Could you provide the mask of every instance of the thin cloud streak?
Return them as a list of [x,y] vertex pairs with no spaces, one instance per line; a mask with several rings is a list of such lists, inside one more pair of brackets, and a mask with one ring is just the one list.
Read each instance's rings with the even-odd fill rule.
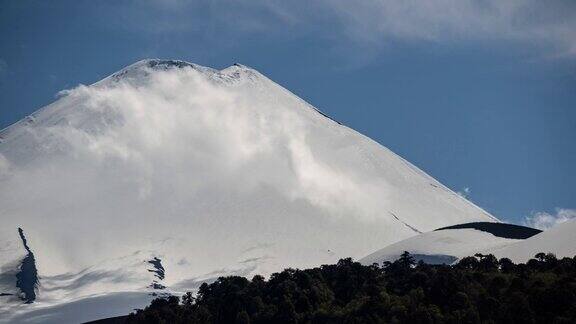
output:
[[324,0],[312,3],[299,1],[233,1],[225,0],[214,2],[175,0],[152,0],[135,5],[141,10],[136,11],[148,17],[148,23],[143,25],[139,17],[136,26],[141,29],[149,24],[154,33],[197,28],[199,21],[206,21],[205,29],[224,28],[233,33],[285,33],[287,29],[296,35],[312,32],[331,40],[336,48],[344,40],[377,49],[393,41],[447,43],[464,43],[501,42],[540,48],[544,57],[560,58],[576,54],[576,2],[558,0],[543,2],[534,0],[522,1],[516,0],[508,1],[436,0],[430,1],[408,0],[404,1],[372,0],[353,2],[342,0]]

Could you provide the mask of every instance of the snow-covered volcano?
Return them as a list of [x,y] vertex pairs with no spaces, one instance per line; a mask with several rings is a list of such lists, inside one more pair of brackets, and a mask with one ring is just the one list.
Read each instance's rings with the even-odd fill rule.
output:
[[[323,115],[313,107],[249,67],[235,65],[219,71],[180,61],[142,60],[90,86],[81,86],[63,93],[57,101],[0,133],[0,295],[0,318],[15,321],[68,318],[75,322],[125,313],[145,302],[150,291],[184,291],[196,288],[200,282],[228,274],[270,273],[286,267],[307,267],[334,262],[343,257],[360,257],[388,244],[444,226],[475,221],[492,221],[496,219],[381,145]],[[33,260],[39,276],[38,292],[29,305],[24,303],[15,278],[24,259]],[[98,304],[107,298],[114,301],[78,314],[63,306],[70,302]]]

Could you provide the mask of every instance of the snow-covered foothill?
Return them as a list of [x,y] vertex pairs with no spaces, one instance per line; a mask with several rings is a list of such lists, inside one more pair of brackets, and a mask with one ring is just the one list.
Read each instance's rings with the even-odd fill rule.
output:
[[510,245],[498,247],[493,247],[485,251],[485,253],[491,253],[499,258],[506,257],[517,263],[526,262],[538,253],[551,253],[555,254],[557,258],[569,257],[571,258],[576,256],[576,220],[569,220],[558,224],[551,228],[527,239]]
[[361,259],[360,262],[368,265],[374,263],[381,264],[386,261],[393,261],[399,258],[404,251],[411,253],[417,261],[421,260],[431,264],[451,264],[464,257],[476,254],[507,247],[529,239],[535,235],[538,236],[539,230],[534,229],[523,226],[501,223],[479,222],[458,224],[418,235],[387,246]]

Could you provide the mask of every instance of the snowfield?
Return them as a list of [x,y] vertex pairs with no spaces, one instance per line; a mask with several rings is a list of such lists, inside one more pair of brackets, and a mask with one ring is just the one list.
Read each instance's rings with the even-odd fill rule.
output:
[[[93,85],[77,87],[62,93],[57,101],[0,132],[0,321],[39,323],[79,322],[128,313],[132,308],[145,306],[153,293],[180,292],[196,289],[201,283],[223,275],[269,274],[287,267],[310,267],[335,262],[344,256],[358,258],[384,246],[444,226],[476,221],[498,221],[491,216],[381,145],[321,114],[318,110],[254,70],[238,64],[219,71],[180,61],[145,60],[130,66]],[[37,297],[27,305],[15,280],[23,259],[32,252],[39,277]],[[158,267],[149,261],[159,258],[166,275],[160,277]],[[30,252],[25,249],[17,228],[22,227]]]
[[502,223],[482,222],[471,222],[473,223],[457,224],[418,235],[387,246],[361,259],[361,263],[368,265],[375,263],[381,264],[386,261],[396,261],[405,250],[411,253],[416,260],[432,264],[453,264],[463,257],[472,256],[477,253],[484,253],[489,250],[496,249],[524,241],[542,232],[539,230],[523,226]]
[[465,228],[455,228],[441,229],[421,234],[387,246],[368,255],[359,261],[367,266],[374,263],[381,264],[386,261],[393,261],[399,258],[404,251],[408,251],[418,260],[433,264],[451,264],[466,256],[472,256],[477,253],[488,254],[493,254],[498,258],[506,257],[517,263],[525,263],[539,252],[553,253],[559,258],[576,256],[576,221],[568,221],[543,232],[522,226],[500,223],[481,223],[482,225],[489,224],[490,231],[479,230],[477,224],[463,224]]
[[452,264],[462,257],[471,256],[482,251],[492,248],[506,246],[510,244],[518,242],[519,240],[497,237],[490,233],[481,231],[474,229],[449,229],[429,232],[392,244],[365,257],[360,260],[361,264],[369,265],[375,263],[381,264],[385,261],[396,261],[404,251],[410,252],[417,260],[421,260],[431,264]]
[[510,245],[498,247],[493,247],[487,250],[486,253],[491,253],[500,258],[506,257],[517,263],[521,262],[525,262],[531,258],[536,254],[541,252],[548,253],[553,253],[559,258],[576,256],[576,220],[570,220],[559,224],[539,234],[522,241]]

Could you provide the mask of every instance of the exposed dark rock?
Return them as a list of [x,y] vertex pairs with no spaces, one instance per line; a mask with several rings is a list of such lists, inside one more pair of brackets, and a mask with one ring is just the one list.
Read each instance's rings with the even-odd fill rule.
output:
[[33,253],[27,243],[26,238],[22,229],[18,228],[19,234],[25,248],[28,253],[23,259],[20,266],[19,271],[16,275],[16,286],[21,292],[21,299],[27,303],[32,303],[36,298],[36,292],[39,281],[35,258]]
[[161,259],[160,259],[156,257],[153,259],[148,261],[148,263],[153,265],[154,269],[148,269],[148,271],[153,272],[155,275],[159,280],[163,280],[165,277],[165,270],[161,263]]
[[427,264],[434,265],[446,264],[447,265],[453,264],[458,258],[454,256],[449,255],[437,254],[430,255],[422,254],[411,254],[415,260],[417,262],[421,261]]
[[469,223],[461,224],[436,229],[436,231],[451,229],[464,229],[469,228],[478,230],[490,233],[496,236],[505,238],[514,239],[526,239],[542,232],[541,230],[536,229],[524,226],[509,224],[502,223],[482,222],[473,222]]
[[103,319],[98,320],[84,323],[85,324],[121,324],[126,323],[128,316],[120,316],[116,317]]
[[165,278],[165,270],[161,263],[161,259],[154,257],[154,259],[147,261],[147,262],[153,266],[153,269],[148,269],[148,271],[154,273],[154,276],[159,280],[154,280],[150,286],[149,287],[154,289],[157,290],[162,290],[166,288],[166,286],[158,282],[161,281]]
[[395,214],[389,211],[390,216],[391,215],[397,220],[413,231],[420,234],[423,232],[405,222],[402,220]]
[[190,67],[194,68],[194,65],[190,63],[184,61],[176,60],[151,60],[147,62],[148,67],[152,68],[156,68],[167,69],[171,67],[181,68],[186,67]]

